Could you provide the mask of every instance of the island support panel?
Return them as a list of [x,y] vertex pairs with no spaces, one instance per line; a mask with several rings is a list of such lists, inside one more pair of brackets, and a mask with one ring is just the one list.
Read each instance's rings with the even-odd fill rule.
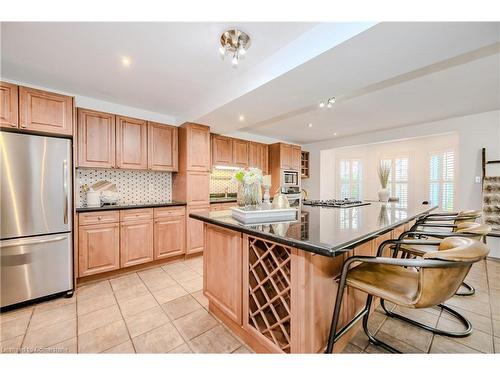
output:
[[[344,260],[353,255],[375,255],[379,244],[387,239],[392,238],[404,229],[403,226],[362,244],[335,257],[326,257],[305,251],[209,224],[205,224],[206,249],[204,256],[204,292],[209,301],[209,310],[218,317],[237,335],[257,352],[282,353],[322,353],[327,342],[338,285],[337,280],[341,272]],[[339,328],[349,322],[357,313],[363,309],[366,301],[366,294],[346,287]],[[343,336],[336,344],[335,351],[341,351],[362,325],[359,321],[356,326]]]

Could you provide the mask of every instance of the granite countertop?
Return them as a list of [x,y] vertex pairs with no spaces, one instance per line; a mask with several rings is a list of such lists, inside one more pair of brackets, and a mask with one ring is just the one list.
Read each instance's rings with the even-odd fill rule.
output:
[[286,223],[266,224],[243,224],[232,218],[230,210],[216,211],[204,214],[190,214],[191,218],[273,241],[289,246],[326,256],[334,257],[350,249],[387,232],[414,219],[419,216],[434,210],[438,206],[426,205],[406,206],[399,203],[391,203],[369,202],[372,204],[350,208],[339,208],[312,206],[302,206],[298,215],[298,220]]
[[187,202],[173,201],[168,202],[152,203],[142,203],[126,204],[106,205],[98,207],[77,207],[75,212],[91,212],[109,210],[122,210],[126,209],[147,208],[161,207],[178,206],[185,206]]

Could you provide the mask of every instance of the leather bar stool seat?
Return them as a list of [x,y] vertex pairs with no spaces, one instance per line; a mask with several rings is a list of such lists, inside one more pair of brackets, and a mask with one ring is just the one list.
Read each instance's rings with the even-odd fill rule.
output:
[[[382,300],[387,300],[397,305],[415,309],[429,307],[438,305],[452,314],[466,326],[468,336],[472,331],[472,327],[469,321],[443,304],[447,300],[453,296],[460,286],[470,269],[472,264],[485,258],[489,251],[486,245],[472,238],[454,236],[439,240],[434,250],[423,253],[420,258],[412,259],[405,259],[390,257],[381,257],[385,247],[397,245],[413,245],[415,241],[391,240],[384,241],[379,247],[376,257],[364,256],[354,256],[347,259],[344,264],[339,282],[328,343],[325,352],[331,354],[335,342],[351,328],[355,325],[357,321],[363,318],[363,329],[372,343],[383,347],[389,351],[398,353],[398,350],[376,338],[369,332],[368,323],[373,297],[378,297]],[[346,285],[368,294],[365,308],[338,332],[337,327],[341,312],[341,306]],[[401,316],[394,316],[438,334],[449,335],[448,333]]]

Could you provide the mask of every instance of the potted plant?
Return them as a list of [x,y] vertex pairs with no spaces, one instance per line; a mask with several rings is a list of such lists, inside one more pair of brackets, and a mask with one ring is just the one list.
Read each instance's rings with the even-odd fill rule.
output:
[[384,202],[388,202],[389,198],[389,191],[387,188],[390,173],[391,169],[391,162],[389,161],[384,161],[379,164],[378,169],[378,171],[377,169],[379,180],[381,185],[381,189],[378,190],[378,193],[379,201]]

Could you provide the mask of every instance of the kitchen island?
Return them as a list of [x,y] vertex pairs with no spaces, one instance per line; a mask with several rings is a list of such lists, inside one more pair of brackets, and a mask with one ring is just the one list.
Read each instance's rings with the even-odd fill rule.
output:
[[[256,352],[285,353],[314,353],[323,352],[327,340],[337,288],[336,279],[340,274],[344,260],[351,255],[375,255],[380,243],[387,239],[396,237],[410,226],[415,218],[436,208],[429,205],[407,206],[395,203],[373,202],[369,205],[350,208],[336,208],[309,206],[302,206],[295,221],[283,223],[243,225],[231,217],[231,211],[221,211],[204,214],[190,214],[191,218],[203,221],[205,228],[204,275],[204,294],[209,300],[209,309]],[[364,307],[366,294],[347,288],[344,300],[340,326],[346,323]],[[357,330],[356,326],[340,339],[334,347],[340,352]]]

